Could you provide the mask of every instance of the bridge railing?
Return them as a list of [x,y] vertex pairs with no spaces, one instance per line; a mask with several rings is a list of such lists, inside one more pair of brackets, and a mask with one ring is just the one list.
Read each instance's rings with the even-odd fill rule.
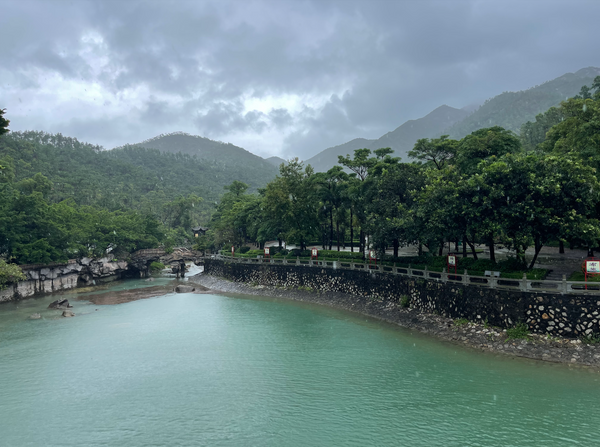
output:
[[522,279],[503,278],[471,275],[466,270],[462,273],[449,273],[444,270],[440,272],[436,272],[425,269],[417,269],[410,267],[375,265],[370,265],[369,263],[340,260],[334,261],[308,260],[279,258],[269,258],[259,257],[255,258],[214,255],[214,258],[236,263],[260,265],[290,265],[350,270],[404,276],[412,278],[496,289],[504,289],[529,292],[544,292],[566,294],[574,293],[579,294],[600,294],[600,283],[587,283],[583,281],[567,281],[564,275],[562,281],[528,279],[525,273]]

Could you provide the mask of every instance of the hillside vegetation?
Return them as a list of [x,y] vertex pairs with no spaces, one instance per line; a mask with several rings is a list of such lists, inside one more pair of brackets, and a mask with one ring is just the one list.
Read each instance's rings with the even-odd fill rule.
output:
[[444,130],[443,134],[447,134],[453,138],[461,138],[480,128],[495,126],[500,126],[508,130],[519,132],[522,125],[529,121],[535,120],[536,115],[544,112],[550,108],[557,106],[563,101],[578,94],[583,85],[590,85],[596,76],[600,75],[600,68],[590,67],[580,70],[575,73],[568,73],[555,79],[523,91],[513,92],[505,92],[488,100],[477,110],[463,120]]

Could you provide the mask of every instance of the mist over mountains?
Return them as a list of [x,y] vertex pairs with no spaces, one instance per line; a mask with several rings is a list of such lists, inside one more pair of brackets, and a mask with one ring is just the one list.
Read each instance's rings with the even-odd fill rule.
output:
[[[310,165],[318,172],[323,172],[338,164],[338,155],[352,155],[355,149],[367,148],[373,150],[384,147],[392,147],[395,156],[401,157],[402,161],[409,162],[408,152],[412,149],[416,141],[421,138],[434,138],[447,134],[452,138],[459,139],[481,128],[496,126],[501,126],[518,134],[523,123],[535,120],[535,116],[553,106],[557,106],[562,101],[577,94],[583,85],[590,85],[595,76],[600,75],[600,68],[588,67],[573,73],[568,73],[549,81],[522,91],[514,92],[505,92],[487,100],[481,106],[471,104],[460,109],[445,105],[441,105],[423,117],[407,121],[396,128],[376,139],[357,138],[333,147],[327,148],[303,162]],[[287,160],[275,156],[264,159],[238,146],[180,132],[176,132],[158,136],[129,146],[158,150],[163,153],[178,153],[187,154],[209,163],[213,169],[236,172],[237,180],[253,185],[262,184],[257,178],[269,180],[277,174],[277,168]]]

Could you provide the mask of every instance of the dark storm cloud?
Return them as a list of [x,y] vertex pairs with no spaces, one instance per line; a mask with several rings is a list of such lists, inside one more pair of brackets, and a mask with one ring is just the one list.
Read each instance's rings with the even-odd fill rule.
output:
[[597,25],[600,1],[365,1],[354,0],[304,1],[63,1],[0,0],[0,41],[0,106],[8,108],[13,130],[41,125],[49,132],[72,132],[73,136],[109,147],[180,129],[229,142],[269,155],[310,157],[322,149],[357,137],[376,138],[407,121],[424,115],[444,103],[458,108],[509,90],[523,89],[583,67],[600,65],[596,48],[600,35]]

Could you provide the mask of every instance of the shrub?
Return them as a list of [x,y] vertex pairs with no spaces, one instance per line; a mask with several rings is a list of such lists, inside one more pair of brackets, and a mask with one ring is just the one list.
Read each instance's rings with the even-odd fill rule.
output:
[[243,246],[239,248],[238,251],[240,254],[244,254],[250,251],[250,247],[248,246]]
[[410,297],[406,295],[402,295],[400,301],[400,303],[401,307],[406,308],[408,308],[410,305]]
[[525,339],[529,338],[529,328],[527,324],[523,323],[519,323],[512,328],[508,328],[506,331],[507,335],[507,339]]
[[453,323],[455,327],[460,327],[465,325],[469,323],[469,321],[465,318],[462,318],[454,320],[454,323]]
[[157,261],[155,261],[150,264],[150,270],[153,271],[160,271],[164,269],[165,267],[166,266],[162,263]]
[[4,261],[0,259],[0,290],[6,288],[6,284],[21,281],[26,279],[26,277],[19,266],[15,264],[9,264]]

